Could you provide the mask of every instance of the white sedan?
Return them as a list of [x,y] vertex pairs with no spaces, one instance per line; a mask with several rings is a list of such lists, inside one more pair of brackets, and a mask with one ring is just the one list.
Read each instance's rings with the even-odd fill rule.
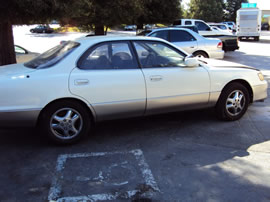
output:
[[210,58],[219,59],[223,59],[224,57],[224,52],[222,49],[223,45],[221,40],[220,39],[212,38],[206,38],[195,32],[189,29],[181,28],[176,28],[173,27],[169,28],[165,28],[155,29],[150,33],[146,35],[148,36],[161,38],[170,42],[187,52],[187,53],[192,54],[197,57]]
[[147,37],[114,37],[100,36],[98,37],[86,37],[73,41],[68,41],[40,55],[36,58],[26,63],[9,65],[0,67],[0,122],[2,126],[18,125],[31,126],[38,125],[43,133],[52,140],[58,143],[66,144],[75,142],[90,132],[90,128],[98,121],[140,116],[192,109],[215,107],[218,117],[223,120],[236,120],[242,117],[246,111],[250,103],[260,100],[264,100],[267,96],[267,84],[260,71],[252,68],[224,67],[211,67],[204,62],[200,62],[195,58],[191,58],[179,48],[162,39]]

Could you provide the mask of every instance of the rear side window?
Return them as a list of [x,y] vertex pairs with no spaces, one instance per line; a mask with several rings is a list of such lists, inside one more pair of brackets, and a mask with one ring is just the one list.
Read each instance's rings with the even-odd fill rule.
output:
[[162,31],[157,31],[151,34],[150,36],[152,37],[156,37],[161,38],[168,41],[168,30],[164,30]]
[[81,69],[94,70],[115,69],[134,69],[138,68],[138,65],[136,60],[134,56],[131,51],[129,42],[107,42],[98,45],[91,49],[86,52],[79,61],[78,66]]
[[192,35],[185,31],[179,30],[171,30],[170,33],[170,42],[181,42],[192,41],[196,41],[196,40]]
[[209,29],[209,27],[204,23],[199,21],[195,21],[195,25],[196,25],[199,31],[208,31]]
[[25,66],[30,68],[37,69],[47,68],[52,66],[59,62],[75,49],[80,45],[80,43],[71,41],[67,41],[47,51],[30,61],[26,63],[24,63]]
[[191,25],[193,23],[190,21],[185,21],[185,25]]

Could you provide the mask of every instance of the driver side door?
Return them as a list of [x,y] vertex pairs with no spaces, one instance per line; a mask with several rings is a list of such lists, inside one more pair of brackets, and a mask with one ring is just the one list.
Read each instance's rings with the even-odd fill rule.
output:
[[184,62],[185,54],[166,43],[154,41],[136,41],[134,44],[142,69],[146,82],[147,101],[146,114],[152,114],[164,112],[171,112],[186,109],[191,109],[204,108],[209,103],[210,81],[208,72],[203,66],[193,67],[187,67]]

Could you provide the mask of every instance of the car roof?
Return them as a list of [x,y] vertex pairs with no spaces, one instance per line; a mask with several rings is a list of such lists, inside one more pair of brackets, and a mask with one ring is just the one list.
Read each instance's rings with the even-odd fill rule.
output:
[[164,42],[165,40],[158,38],[154,37],[136,36],[109,36],[105,35],[103,36],[99,36],[83,37],[73,40],[80,43],[94,44],[109,41],[118,41],[135,40],[143,40],[154,41],[152,40],[158,41],[162,41]]
[[206,24],[213,25],[225,25],[222,23],[208,23]]
[[167,27],[165,28],[159,28],[151,30],[154,32],[154,31],[167,30],[180,30],[189,31],[193,31],[191,30],[186,28],[174,27]]

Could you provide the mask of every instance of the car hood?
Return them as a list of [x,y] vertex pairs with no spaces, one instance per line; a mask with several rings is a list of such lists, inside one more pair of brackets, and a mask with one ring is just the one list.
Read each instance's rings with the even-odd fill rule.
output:
[[200,58],[199,60],[202,64],[206,64],[213,67],[230,68],[239,68],[250,69],[259,71],[261,71],[253,67],[248,66],[238,63],[232,62],[221,60],[214,59]]
[[14,64],[2,66],[0,66],[0,77],[6,76],[10,77],[10,76],[14,77],[12,76],[25,76],[29,73],[37,70],[29,68],[28,68],[24,66],[24,64],[20,63],[22,64]]

